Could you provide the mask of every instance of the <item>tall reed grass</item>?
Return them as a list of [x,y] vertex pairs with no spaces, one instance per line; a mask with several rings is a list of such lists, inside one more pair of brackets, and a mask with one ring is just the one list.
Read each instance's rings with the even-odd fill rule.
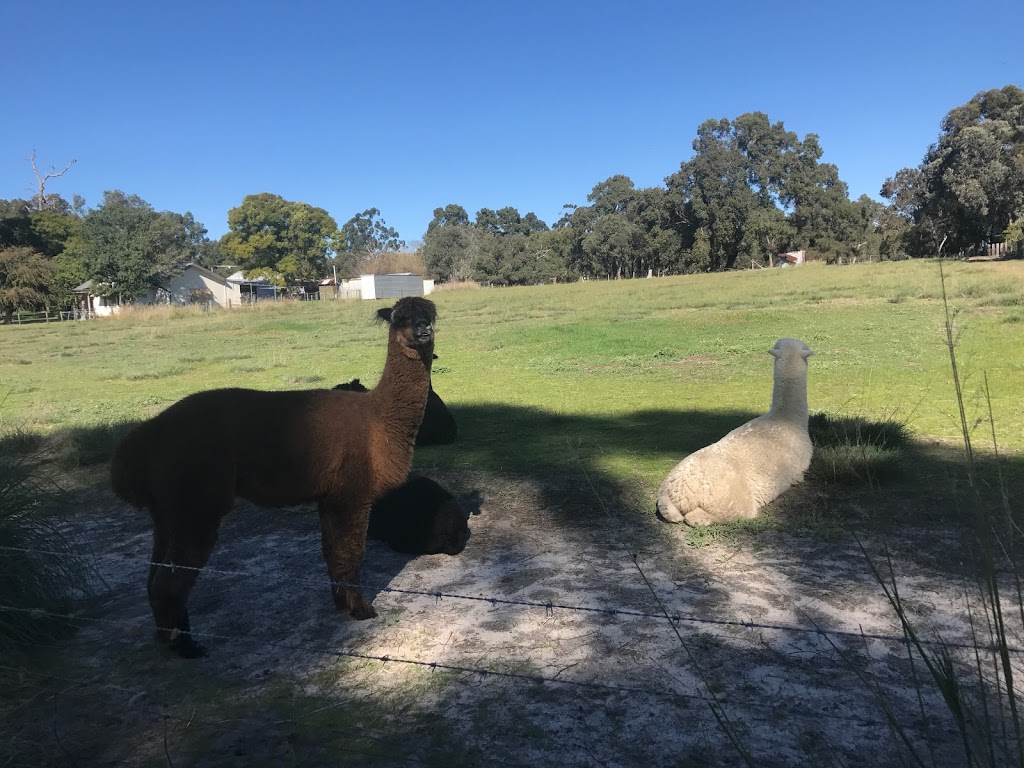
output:
[[[962,465],[966,483],[960,499],[961,514],[959,522],[964,568],[961,580],[974,650],[968,655],[938,637],[938,643],[925,642],[925,632],[908,609],[915,596],[901,593],[890,557],[881,563],[864,552],[870,569],[899,620],[918,692],[917,702],[924,723],[943,713],[929,710],[935,700],[928,689],[937,692],[945,712],[952,720],[959,736],[964,766],[1024,766],[1024,715],[1016,682],[1024,671],[1018,652],[1024,638],[1024,597],[1018,549],[1023,533],[1015,520],[1005,476],[999,472],[999,502],[994,504],[980,477],[973,442],[973,420],[968,418],[962,373],[956,351],[957,337],[944,268],[939,262],[945,337],[963,445]],[[892,734],[903,749],[909,763],[922,766],[936,765],[936,754],[912,738],[907,724],[897,717],[881,693],[877,691]],[[997,428],[991,410],[992,397],[986,377],[983,390],[992,451],[998,456]]]

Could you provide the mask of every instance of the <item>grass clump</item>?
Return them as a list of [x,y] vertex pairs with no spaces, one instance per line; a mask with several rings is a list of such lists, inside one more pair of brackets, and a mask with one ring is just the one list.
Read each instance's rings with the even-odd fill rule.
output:
[[184,373],[189,369],[184,366],[173,366],[168,368],[156,370],[134,372],[126,374],[124,378],[129,381],[155,380],[180,375]]
[[78,556],[72,543],[57,525],[52,516],[61,499],[60,489],[46,477],[40,468],[41,448],[36,438],[24,434],[6,435],[0,442],[0,655],[6,656],[27,650],[35,643],[59,637],[68,630],[68,622],[59,616],[67,613],[76,599],[84,597],[89,585],[89,565]]
[[814,448],[814,455],[806,479],[826,484],[860,485],[872,482],[883,482],[900,478],[905,471],[904,452],[910,441],[910,434],[905,423],[894,418],[873,420],[857,416],[849,417],[831,416],[822,412],[810,415],[809,432]]
[[315,374],[311,374],[309,375],[295,375],[285,376],[284,380],[289,383],[298,384],[313,384],[321,382],[324,380],[324,376]]
[[65,428],[54,439],[55,461],[61,469],[68,469],[94,467],[109,461],[118,442],[137,422],[125,420],[86,426],[76,426]]

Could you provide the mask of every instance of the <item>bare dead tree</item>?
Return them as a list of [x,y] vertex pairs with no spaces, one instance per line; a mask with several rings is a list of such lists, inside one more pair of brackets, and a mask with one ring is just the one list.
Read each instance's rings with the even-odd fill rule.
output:
[[49,179],[59,177],[66,173],[77,161],[73,158],[62,171],[57,172],[54,166],[51,166],[50,172],[40,176],[36,163],[36,151],[33,149],[29,159],[38,184],[37,197],[37,210],[43,211],[45,204],[45,199],[44,190],[45,184]]

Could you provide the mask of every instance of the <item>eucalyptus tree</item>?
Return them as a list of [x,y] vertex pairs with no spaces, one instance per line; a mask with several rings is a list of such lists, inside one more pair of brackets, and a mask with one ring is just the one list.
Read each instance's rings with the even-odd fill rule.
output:
[[341,228],[341,233],[344,243],[340,252],[353,254],[360,260],[368,260],[385,253],[402,251],[407,246],[394,228],[388,226],[377,208],[370,208],[352,217]]
[[45,303],[49,294],[54,271],[53,263],[42,254],[24,246],[0,248],[0,317],[5,325],[11,323],[14,313],[19,310],[36,310]]
[[1024,215],[1024,89],[1008,84],[1003,88],[980,92],[966,103],[951,110],[942,120],[937,141],[929,147],[921,164],[914,168],[903,168],[884,183],[880,193],[890,201],[894,211],[909,223],[907,247],[915,255],[933,254],[942,249],[946,252],[972,249],[1000,239],[1012,222]]
[[429,271],[436,278],[443,281],[462,281],[472,277],[478,248],[476,234],[467,212],[461,205],[450,204],[442,208],[435,208],[432,219],[424,236],[420,252]]
[[105,192],[102,203],[88,212],[82,219],[80,233],[73,244],[83,272],[112,294],[120,294],[129,298],[142,294],[150,288],[165,283],[183,263],[197,260],[207,239],[205,227],[194,219],[191,213],[180,214],[168,211],[158,212],[147,202],[138,196],[116,190]]

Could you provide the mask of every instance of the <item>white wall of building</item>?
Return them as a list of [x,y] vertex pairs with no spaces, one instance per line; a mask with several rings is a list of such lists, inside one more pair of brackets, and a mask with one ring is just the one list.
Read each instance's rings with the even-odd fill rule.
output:
[[211,301],[221,307],[229,307],[240,303],[240,289],[237,284],[229,283],[213,273],[191,266],[184,271],[170,280],[168,287],[172,303],[187,304],[198,302]]

